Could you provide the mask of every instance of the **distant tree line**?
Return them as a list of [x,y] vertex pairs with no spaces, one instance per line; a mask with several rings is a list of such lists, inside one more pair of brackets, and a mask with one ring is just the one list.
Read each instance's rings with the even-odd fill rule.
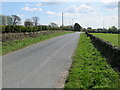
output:
[[74,30],[71,26],[67,26],[53,27],[45,25],[33,26],[29,26],[15,25],[16,26],[12,25],[9,26],[3,25],[1,27],[0,25],[1,30],[0,28],[0,32],[5,33],[14,33],[27,32],[36,32],[40,31],[53,30],[61,30],[70,31],[74,31]]
[[59,27],[56,23],[52,22],[48,25],[39,25],[38,20],[39,22],[39,18],[38,17],[34,17],[32,19],[34,20],[28,19],[26,19],[24,23],[24,27],[23,25],[19,25],[19,24],[21,20],[18,16],[14,15],[12,15],[13,19],[13,25],[1,25],[0,28],[0,32],[5,33],[13,33],[28,32],[34,32],[50,30],[58,30],[73,31],[83,31],[91,33],[119,33],[120,31],[120,29],[118,29],[114,26],[113,26],[108,29],[102,28],[92,29],[92,27],[88,27],[86,30],[86,28],[82,28],[80,24],[76,23],[75,22],[74,26],[61,26]]
[[105,28],[101,28],[93,29],[90,27],[86,28],[88,29],[83,28],[82,31],[85,31],[91,33],[120,33],[120,29],[116,29],[118,28],[114,26],[111,27],[107,29]]

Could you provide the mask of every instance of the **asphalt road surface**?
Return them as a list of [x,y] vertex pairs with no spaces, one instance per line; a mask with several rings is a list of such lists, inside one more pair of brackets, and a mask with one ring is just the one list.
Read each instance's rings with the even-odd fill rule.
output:
[[61,76],[61,75],[65,70],[69,69],[69,67],[71,63],[71,58],[77,46],[78,41],[80,34],[81,33],[71,33],[65,35],[50,39],[37,44],[35,44],[26,48],[13,52],[3,56],[2,59],[2,88],[55,88],[57,87],[56,84]]

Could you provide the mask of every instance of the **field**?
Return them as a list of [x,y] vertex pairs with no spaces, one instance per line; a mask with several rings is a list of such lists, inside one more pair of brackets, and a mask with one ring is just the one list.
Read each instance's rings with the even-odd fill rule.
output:
[[[39,42],[45,40],[55,37],[66,34],[70,33],[72,32],[67,31],[69,32],[64,31],[66,32],[63,31],[59,32],[61,31],[53,33],[43,35],[39,35],[39,36],[35,38],[31,37],[27,37],[22,39],[23,40],[17,40],[9,42],[2,42],[2,47],[0,47],[0,51],[1,51],[0,54],[1,55],[3,55],[16,50],[23,48],[28,46]],[[1,41],[0,43],[1,45]],[[1,50],[2,49],[2,52]]]
[[76,50],[76,51],[73,57],[73,61],[70,71],[69,69],[69,74],[65,84],[65,88],[82,88],[86,90],[96,88],[118,88],[119,86],[119,74],[113,70],[107,62],[106,59],[101,56],[100,52],[95,48],[91,42],[90,38],[85,35],[86,34],[81,34],[77,49]]
[[119,43],[117,42],[120,42],[119,39],[120,41],[119,37],[120,39],[120,33],[119,35],[117,34],[111,34],[99,33],[90,33],[93,35],[102,39],[106,41],[108,41],[112,44],[116,46],[119,46],[120,47]]

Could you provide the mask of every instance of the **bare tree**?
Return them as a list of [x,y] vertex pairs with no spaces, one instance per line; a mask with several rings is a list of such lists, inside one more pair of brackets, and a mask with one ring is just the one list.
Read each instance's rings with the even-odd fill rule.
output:
[[15,15],[12,15],[13,19],[13,25],[15,25],[20,24],[21,20],[19,16]]
[[39,17],[32,17],[32,19],[36,27],[38,25]]

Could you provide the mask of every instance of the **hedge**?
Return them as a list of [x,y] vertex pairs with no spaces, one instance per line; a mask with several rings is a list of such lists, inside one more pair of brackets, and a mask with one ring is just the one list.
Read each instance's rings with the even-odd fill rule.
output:
[[70,32],[71,28],[65,27],[64,28],[60,27],[55,27],[41,26],[12,26],[14,25],[8,26],[2,26],[4,25],[0,26],[1,30],[0,28],[0,32],[5,33],[14,33],[27,32],[34,32],[46,30],[69,30]]

